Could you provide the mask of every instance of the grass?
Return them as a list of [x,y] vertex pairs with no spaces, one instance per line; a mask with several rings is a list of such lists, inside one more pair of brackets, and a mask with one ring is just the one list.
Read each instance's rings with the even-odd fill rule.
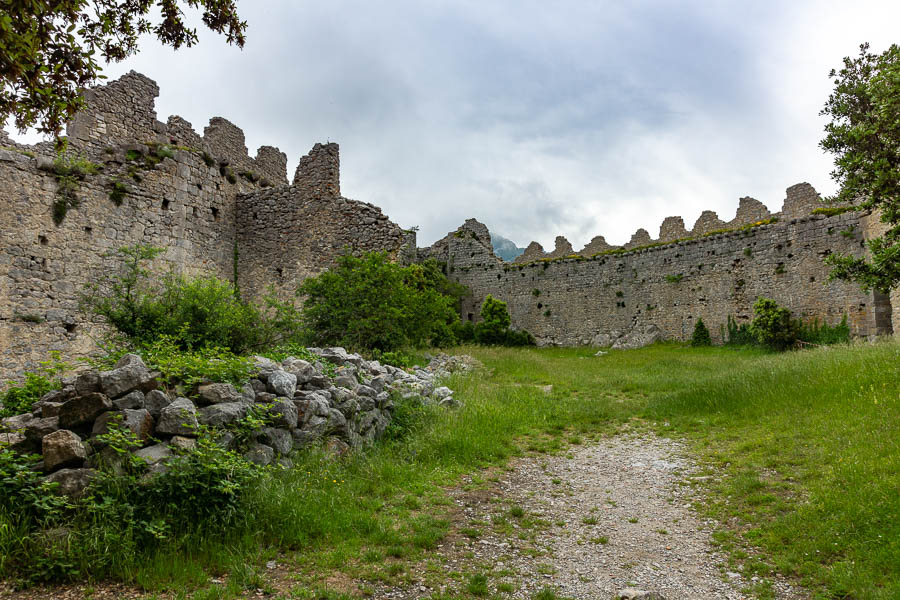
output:
[[[415,565],[430,557],[451,531],[453,504],[447,501],[446,488],[459,485],[460,478],[522,454],[565,453],[569,443],[584,443],[625,427],[652,428],[663,435],[686,438],[712,477],[698,480],[708,498],[704,511],[728,525],[715,533],[715,540],[745,572],[766,579],[777,571],[799,580],[821,598],[900,598],[900,344],[833,346],[778,355],[756,349],[690,348],[668,343],[595,357],[590,349],[462,348],[486,364],[485,373],[452,377],[447,383],[464,403],[458,410],[432,409],[420,415],[403,438],[336,462],[315,451],[295,458],[297,468],[265,478],[247,499],[244,522],[229,531],[198,531],[151,551],[115,555],[115,561],[97,561],[97,555],[73,549],[73,569],[78,577],[117,578],[152,591],[182,590],[209,594],[209,578],[229,574],[227,588],[243,583],[265,589],[265,560],[287,556],[301,589],[315,590],[328,573],[339,572],[358,580],[399,584],[412,581]],[[486,591],[479,574],[454,579],[461,597],[479,597]],[[511,505],[494,524],[524,523],[530,520],[521,506]],[[8,517],[0,514],[0,549],[14,541]],[[482,532],[474,527],[461,534],[475,540]],[[357,596],[353,590],[341,590],[332,597]]]

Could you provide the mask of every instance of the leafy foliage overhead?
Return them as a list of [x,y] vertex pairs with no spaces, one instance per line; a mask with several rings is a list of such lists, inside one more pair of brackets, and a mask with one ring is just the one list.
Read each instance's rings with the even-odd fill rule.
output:
[[[0,76],[2,83],[0,94],[0,120],[14,115],[16,125],[21,131],[35,125],[40,132],[58,135],[64,125],[83,104],[80,88],[91,85],[103,77],[98,59],[116,63],[138,52],[138,36],[151,33],[163,44],[177,49],[195,44],[198,40],[196,30],[185,25],[182,7],[201,10],[202,21],[211,30],[225,35],[228,43],[243,47],[247,23],[239,20],[233,0],[80,0],[2,0],[0,14]],[[150,11],[157,6],[160,13],[151,20]]]
[[865,290],[874,289],[885,292],[900,283],[900,46],[895,44],[879,55],[869,53],[869,44],[862,44],[858,58],[844,58],[844,68],[830,72],[836,85],[821,114],[832,119],[825,127],[827,136],[821,142],[822,149],[835,155],[835,169],[831,176],[840,184],[840,192],[831,200],[852,203],[860,209],[878,209],[887,228],[883,235],[868,242],[872,260],[860,259],[845,255],[828,256],[828,263],[833,266],[832,278],[857,281]]

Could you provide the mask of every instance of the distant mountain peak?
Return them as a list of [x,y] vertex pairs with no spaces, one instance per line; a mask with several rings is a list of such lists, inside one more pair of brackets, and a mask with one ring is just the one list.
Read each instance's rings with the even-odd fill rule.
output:
[[518,247],[513,241],[498,234],[492,233],[491,236],[493,249],[496,256],[507,262],[512,262],[515,258],[519,256],[524,252],[524,248]]

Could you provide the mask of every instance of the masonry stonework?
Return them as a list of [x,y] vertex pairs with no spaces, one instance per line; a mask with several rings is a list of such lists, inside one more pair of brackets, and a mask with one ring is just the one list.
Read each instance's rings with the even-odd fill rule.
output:
[[575,345],[601,343],[655,323],[667,339],[688,340],[698,319],[702,318],[718,341],[729,316],[744,324],[753,318],[752,306],[759,296],[772,298],[802,319],[836,324],[846,315],[853,335],[868,336],[893,333],[898,321],[890,296],[863,292],[854,284],[828,280],[829,267],[822,261],[831,251],[861,256],[865,251],[864,241],[877,219],[851,211],[833,217],[809,214],[822,203],[810,184],[789,187],[783,211],[772,218],[765,206],[751,198],[742,198],[735,220],[725,224],[713,211],[704,211],[691,233],[685,231],[681,217],[666,218],[658,241],[641,229],[624,248],[613,249],[599,236],[577,255],[555,260],[555,253],[545,254],[539,244],[531,243],[526,258],[509,264],[493,256],[489,231],[473,219],[421,254],[445,261],[449,277],[469,287],[473,294],[462,303],[462,320],[477,321],[482,300],[489,294],[508,302],[513,328],[531,331],[540,344]]
[[475,320],[487,293],[508,301],[514,327],[529,330],[544,344],[586,344],[622,334],[653,323],[670,339],[687,339],[701,316],[717,339],[728,316],[747,323],[756,297],[771,297],[803,318],[836,323],[846,314],[854,335],[869,336],[900,330],[899,294],[863,294],[855,285],[828,281],[823,258],[832,251],[863,255],[864,242],[884,230],[875,216],[849,212],[830,217],[810,214],[821,203],[815,190],[806,182],[791,187],[776,221],[762,202],[742,197],[734,219],[727,223],[711,211],[704,212],[689,232],[680,216],[665,219],[657,241],[641,228],[624,248],[615,248],[598,235],[578,253],[562,235],[549,253],[533,241],[515,263],[504,263],[493,254],[488,228],[472,218],[429,248],[417,251],[414,231],[402,230],[373,205],[341,197],[338,144],[317,144],[299,162],[289,185],[286,155],[273,146],[262,146],[250,157],[242,130],[222,117],[213,117],[200,136],[181,116],[157,121],[154,100],[160,91],[151,79],[133,72],[109,84],[86,91],[86,107],[68,127],[68,155],[98,164],[102,169],[76,183],[77,200],[57,226],[52,218],[60,187],[53,144],[21,145],[0,133],[0,375],[16,380],[56,349],[70,359],[91,353],[103,331],[78,308],[79,294],[100,274],[120,267],[114,252],[125,245],[147,244],[166,248],[154,268],[189,274],[205,273],[236,281],[244,297],[257,302],[270,288],[281,298],[293,298],[298,283],[331,265],[345,252],[385,251],[395,260],[407,262],[432,256],[446,263],[448,276],[470,287],[472,294],[462,304],[462,319]]
[[[102,168],[77,183],[78,206],[69,209],[58,226],[52,216],[59,189],[53,144],[20,145],[0,135],[0,378],[20,378],[24,370],[33,369],[54,349],[71,359],[94,351],[102,330],[79,310],[78,296],[98,274],[118,267],[114,252],[125,245],[146,244],[166,248],[154,267],[158,272],[205,273],[232,280],[237,273],[237,283],[246,298],[257,301],[271,285],[281,297],[290,297],[301,279],[330,266],[348,247],[353,251],[381,250],[407,261],[415,255],[415,235],[390,222],[376,207],[340,197],[338,145],[317,145],[299,166],[292,185],[288,186],[286,156],[273,146],[262,146],[254,158],[248,155],[243,132],[224,118],[213,117],[201,136],[182,117],[172,116],[164,123],[157,120],[153,101],[160,91],[151,79],[133,72],[109,84],[86,91],[86,107],[68,127],[68,155],[91,161]],[[125,191],[118,206],[112,199],[116,185]]]

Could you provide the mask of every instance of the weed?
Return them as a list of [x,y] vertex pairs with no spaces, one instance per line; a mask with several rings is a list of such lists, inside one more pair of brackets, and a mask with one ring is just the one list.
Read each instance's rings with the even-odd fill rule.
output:
[[110,180],[110,188],[109,198],[116,206],[120,206],[123,202],[124,198],[130,190],[127,185],[115,179]]
[[823,215],[829,217],[839,215],[852,210],[857,210],[857,207],[853,206],[845,206],[841,207],[819,207],[814,209],[810,214],[817,215]]
[[487,576],[483,574],[475,574],[470,576],[466,588],[467,592],[477,597],[483,597],[489,595],[488,583]]

